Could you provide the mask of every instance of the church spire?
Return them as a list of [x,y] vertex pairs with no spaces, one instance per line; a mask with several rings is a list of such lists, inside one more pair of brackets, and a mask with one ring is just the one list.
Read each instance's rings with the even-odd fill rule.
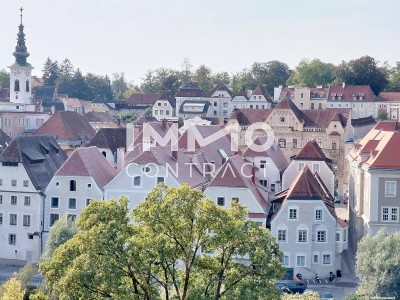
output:
[[13,54],[14,55],[16,59],[16,63],[21,66],[23,66],[27,65],[27,61],[26,61],[29,54],[27,51],[27,48],[25,44],[25,40],[24,27],[22,21],[22,15],[23,9],[21,6],[20,10],[21,12],[20,16],[21,18],[21,22],[19,26],[19,30],[18,34],[17,45]]

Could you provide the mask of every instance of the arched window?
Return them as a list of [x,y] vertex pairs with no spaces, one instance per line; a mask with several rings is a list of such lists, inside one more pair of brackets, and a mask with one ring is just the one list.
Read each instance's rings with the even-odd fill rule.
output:
[[279,147],[284,148],[286,147],[286,140],[282,138],[278,140]]
[[29,80],[27,80],[26,83],[26,92],[29,92],[30,88]]
[[76,181],[74,180],[70,180],[70,191],[76,191]]
[[14,85],[14,90],[15,92],[19,92],[20,91],[19,80],[15,80]]

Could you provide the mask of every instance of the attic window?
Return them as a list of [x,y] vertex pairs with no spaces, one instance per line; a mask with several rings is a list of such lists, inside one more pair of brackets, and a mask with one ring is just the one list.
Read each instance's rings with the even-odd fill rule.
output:
[[74,180],[70,180],[70,191],[76,191],[76,181]]

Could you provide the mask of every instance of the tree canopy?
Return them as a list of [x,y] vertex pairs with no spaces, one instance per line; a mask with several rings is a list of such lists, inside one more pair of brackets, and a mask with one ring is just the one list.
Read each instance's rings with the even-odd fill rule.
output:
[[247,211],[239,204],[233,203],[230,209],[222,208],[205,198],[201,191],[191,189],[186,185],[176,188],[166,187],[162,185],[156,187],[140,205],[131,212],[127,209],[127,199],[103,201],[95,201],[83,211],[77,222],[79,232],[55,251],[52,259],[41,264],[40,269],[45,276],[47,282],[60,297],[101,299],[105,298],[118,299],[205,299],[255,299],[259,298],[272,299],[279,297],[274,286],[275,281],[281,278],[284,272],[280,264],[282,255],[274,238],[270,236],[268,230],[246,220]]
[[0,71],[0,88],[9,88],[10,84],[10,74],[6,70],[2,69]]
[[329,63],[325,63],[318,59],[309,60],[304,58],[296,67],[292,74],[291,78],[289,79],[289,83],[296,86],[301,87],[306,87],[327,86],[332,83],[335,79],[335,72],[336,68],[333,64]]
[[369,56],[363,56],[363,57],[345,62],[344,61],[337,67],[336,72],[336,82],[345,82],[346,84],[363,85],[369,85],[375,94],[379,94],[385,87],[388,83],[388,69],[384,66],[378,66],[378,62],[373,58]]
[[356,272],[361,282],[357,294],[364,296],[372,297],[376,296],[400,298],[400,232],[389,236],[382,230],[374,236],[368,235],[362,239],[358,246],[356,257]]

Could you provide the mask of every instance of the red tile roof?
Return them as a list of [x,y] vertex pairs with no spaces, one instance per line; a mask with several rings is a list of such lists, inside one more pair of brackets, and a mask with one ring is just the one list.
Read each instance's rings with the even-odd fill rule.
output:
[[134,93],[126,100],[126,104],[133,106],[138,105],[146,105],[153,106],[160,97],[162,95],[158,93]]
[[396,170],[400,169],[400,156],[396,154],[400,148],[400,123],[396,122],[386,121],[384,122],[380,122],[358,143],[354,147],[349,153],[349,156],[356,162],[357,162],[365,168],[378,169],[387,169]]
[[83,118],[89,122],[90,123],[107,123],[116,124],[116,119],[112,116],[109,114],[105,112],[88,112],[83,115]]
[[65,162],[56,173],[55,175],[62,176],[89,176],[93,178],[97,185],[101,189],[113,179],[117,174],[117,172],[100,152],[96,147],[89,147],[87,148],[77,148]]
[[248,126],[254,123],[259,122],[265,122],[268,117],[272,111],[272,109],[239,109],[241,110],[237,110],[232,113],[230,119],[236,119],[241,126]]
[[88,145],[89,146],[96,146],[97,148],[101,148],[110,149],[112,153],[116,153],[118,148],[122,147],[127,148],[126,141],[126,137],[127,131],[125,127],[119,128],[100,128],[95,135]]
[[308,141],[307,143],[301,150],[294,158],[294,160],[312,160],[325,161],[327,158],[324,153],[315,140],[311,140],[313,141]]
[[[217,91],[225,91],[232,97],[234,96],[231,90],[225,85],[216,85],[211,91],[205,94],[205,97],[211,98]],[[215,97],[219,97],[218,95]]]
[[378,97],[377,101],[381,101],[396,102],[400,102],[400,92],[381,92]]
[[[330,86],[329,93],[328,101],[363,101],[368,102],[376,100],[376,96],[372,90],[369,85],[345,85],[345,87],[342,85],[338,85],[334,86]],[[337,96],[340,96],[342,100],[338,100]],[[336,100],[332,100],[332,97],[337,97]],[[353,99],[356,97],[356,100]],[[362,100],[359,99],[362,97]]]
[[267,90],[264,86],[257,86],[252,92],[252,96],[255,95],[261,95],[265,97],[267,101],[271,102],[272,101],[272,97],[271,96]]
[[34,135],[44,135],[55,136],[57,141],[68,141],[72,142],[89,141],[96,133],[92,126],[80,115],[76,112],[68,111],[58,111],[39,128],[35,131]]

